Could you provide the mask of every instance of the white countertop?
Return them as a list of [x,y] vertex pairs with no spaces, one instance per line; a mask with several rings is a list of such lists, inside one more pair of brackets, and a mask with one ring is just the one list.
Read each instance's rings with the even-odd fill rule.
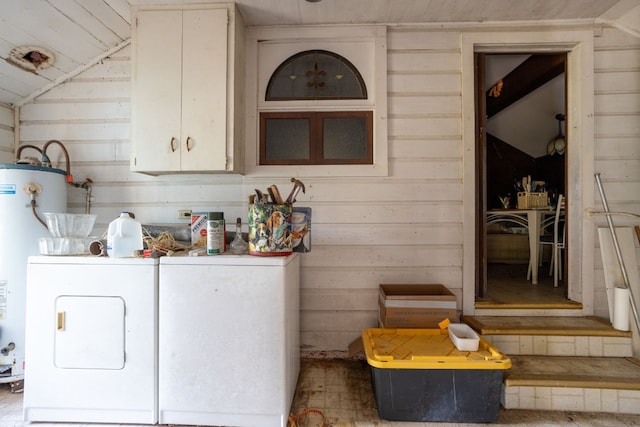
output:
[[199,265],[250,266],[282,266],[286,265],[298,256],[298,252],[287,256],[265,256],[243,255],[234,255],[225,253],[220,255],[210,255],[190,256],[186,253],[178,253],[180,254],[169,256],[163,256],[159,258],[111,258],[107,256],[93,256],[89,255],[79,256],[30,256],[27,261],[31,264],[80,264],[125,265]]

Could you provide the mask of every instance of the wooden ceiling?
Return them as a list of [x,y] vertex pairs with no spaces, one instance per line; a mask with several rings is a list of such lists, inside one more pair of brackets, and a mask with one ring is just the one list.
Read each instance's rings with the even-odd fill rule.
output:
[[[11,50],[20,46],[41,46],[56,57],[53,66],[33,72],[25,71],[6,61],[0,61],[0,103],[8,105],[20,105],[80,72],[85,68],[128,43],[131,30],[130,5],[223,2],[216,0],[0,0],[0,58],[7,59]],[[597,18],[615,20],[637,7],[637,0],[529,0],[525,1],[487,0],[323,0],[314,4],[303,0],[237,0],[237,5],[247,24],[251,26],[354,24],[378,23],[396,25],[439,23],[478,23],[512,21],[563,21],[582,20],[589,22]]]
[[553,79],[565,72],[566,53],[560,54],[545,54],[533,55],[523,62],[517,67],[502,78],[500,83],[501,89],[500,94],[492,94],[492,88],[487,90],[486,99],[486,115],[488,119]]

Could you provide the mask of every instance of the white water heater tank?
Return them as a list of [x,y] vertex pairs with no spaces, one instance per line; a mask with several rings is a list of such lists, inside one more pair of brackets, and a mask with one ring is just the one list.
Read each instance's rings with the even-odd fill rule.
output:
[[[67,188],[65,171],[58,169],[31,165],[11,164],[0,164],[0,209],[2,213],[0,221],[0,383],[16,382],[23,379],[24,367],[25,320],[26,304],[26,278],[27,258],[32,255],[39,255],[38,238],[51,236],[46,226],[39,221],[33,212],[39,215],[44,212],[67,212]],[[31,201],[35,199],[35,207]]]

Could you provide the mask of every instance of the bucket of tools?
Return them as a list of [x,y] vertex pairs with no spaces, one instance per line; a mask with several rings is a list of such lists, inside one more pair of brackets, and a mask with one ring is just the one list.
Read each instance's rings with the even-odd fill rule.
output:
[[268,203],[262,204],[254,203],[249,205],[248,219],[249,231],[248,239],[249,241],[249,254],[260,256],[283,256],[290,255],[293,251],[291,227],[292,204],[278,204]]

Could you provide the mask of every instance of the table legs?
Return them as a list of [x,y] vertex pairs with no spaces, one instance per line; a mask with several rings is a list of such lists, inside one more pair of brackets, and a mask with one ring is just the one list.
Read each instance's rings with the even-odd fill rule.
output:
[[529,211],[527,214],[530,251],[530,258],[531,272],[532,284],[538,284],[538,257],[539,251],[538,251],[540,231],[540,226],[542,214],[537,211]]

